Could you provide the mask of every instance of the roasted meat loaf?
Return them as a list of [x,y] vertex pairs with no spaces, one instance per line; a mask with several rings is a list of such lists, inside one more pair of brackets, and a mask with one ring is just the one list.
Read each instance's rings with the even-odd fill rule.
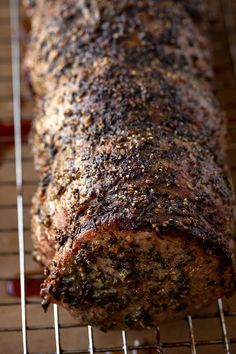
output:
[[225,119],[213,92],[211,59],[207,34],[205,0],[112,0],[39,0],[28,3],[28,8],[31,18],[31,37],[24,63],[24,69],[35,96],[36,112],[32,130],[32,144],[35,164],[40,180],[38,189],[33,199],[32,216],[32,232],[35,259],[45,266],[46,278],[42,286],[43,308],[47,308],[50,303],[62,304],[82,325],[90,324],[103,329],[146,328],[154,326],[163,321],[192,314],[221,296],[231,296],[235,287],[235,272],[232,252],[233,214],[233,191],[225,159]]

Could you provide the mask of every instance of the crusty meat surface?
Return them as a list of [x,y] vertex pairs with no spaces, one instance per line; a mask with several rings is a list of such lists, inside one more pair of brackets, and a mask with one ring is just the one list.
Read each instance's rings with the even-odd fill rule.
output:
[[91,324],[103,329],[152,327],[163,321],[192,314],[218,297],[231,295],[235,287],[235,273],[232,253],[233,195],[232,186],[225,160],[225,119],[213,92],[211,59],[207,34],[205,1],[195,0],[138,0],[44,0],[29,4],[32,25],[30,42],[25,60],[25,72],[36,98],[36,115],[33,126],[32,141],[35,165],[41,180],[33,201],[32,214],[32,231],[35,259],[46,266],[46,278],[42,286],[43,307],[52,302],[64,305],[81,325]]

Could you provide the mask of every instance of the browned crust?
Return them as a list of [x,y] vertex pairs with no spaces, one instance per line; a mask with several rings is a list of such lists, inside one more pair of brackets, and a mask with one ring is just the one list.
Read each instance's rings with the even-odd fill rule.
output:
[[[233,203],[232,185],[225,162],[225,118],[213,93],[210,51],[206,33],[205,6],[203,1],[179,1],[119,0],[111,2],[107,0],[89,1],[54,1],[38,1],[32,13],[32,29],[31,40],[25,62],[25,67],[37,99],[37,114],[34,124],[32,138],[35,162],[41,181],[33,202],[32,215],[32,230],[37,260],[52,267],[51,260],[67,250],[67,245],[86,233],[115,227],[118,231],[150,231],[161,237],[180,235],[191,244],[196,243],[209,258],[216,256],[230,265],[229,269],[233,269],[232,243]],[[228,293],[227,286],[223,292]]]

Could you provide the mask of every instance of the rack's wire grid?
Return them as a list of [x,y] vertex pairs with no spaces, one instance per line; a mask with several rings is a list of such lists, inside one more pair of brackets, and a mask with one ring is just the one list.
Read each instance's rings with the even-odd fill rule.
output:
[[[61,309],[54,305],[47,314],[43,314],[39,304],[40,299],[27,291],[28,281],[37,281],[40,271],[31,258],[31,247],[29,231],[29,211],[31,197],[37,183],[33,170],[30,151],[24,131],[31,118],[31,100],[21,100],[22,96],[27,96],[20,84],[20,12],[18,0],[1,0],[0,5],[0,236],[1,240],[0,259],[0,353],[91,353],[139,353],[160,353],[169,354],[186,353],[199,354],[222,353],[231,354],[236,353],[236,296],[223,302],[220,298],[217,303],[206,311],[193,318],[189,316],[186,320],[164,325],[154,331],[128,332],[123,331],[104,334],[91,327],[81,328]],[[236,29],[235,25],[236,9],[236,0],[209,0],[211,23],[211,31],[215,64],[217,94],[228,116],[230,142],[228,154],[236,187]],[[7,149],[12,143],[16,149]]]

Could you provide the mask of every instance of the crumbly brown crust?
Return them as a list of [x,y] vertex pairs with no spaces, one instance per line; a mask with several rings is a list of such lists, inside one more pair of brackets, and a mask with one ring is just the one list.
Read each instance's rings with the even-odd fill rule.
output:
[[[207,301],[225,294],[230,294],[234,287],[233,259],[231,254],[233,193],[225,160],[225,129],[224,116],[213,93],[211,61],[204,18],[205,6],[203,1],[196,1],[106,0],[79,0],[38,1],[32,10],[32,32],[25,67],[36,97],[37,109],[32,136],[35,165],[41,179],[39,187],[33,201],[32,216],[32,233],[34,241],[36,259],[48,266],[48,276],[43,287],[44,300],[61,302],[75,314],[81,323],[92,323],[105,329],[126,326],[134,327],[145,326],[140,318],[135,325],[125,323],[122,310],[110,307],[107,313],[113,321],[107,326],[104,319],[93,321],[93,315],[81,319],[84,301],[65,301],[65,293],[68,300],[68,286],[64,284],[72,269],[77,281],[77,288],[83,285],[78,265],[71,254],[71,249],[92,233],[96,242],[101,244],[100,258],[109,256],[110,248],[106,241],[106,252],[102,246],[104,235],[113,233],[125,249],[130,250],[129,242],[123,245],[120,233],[129,234],[132,239],[141,234],[146,235],[146,242],[155,235],[165,243],[170,237],[183,239],[201,255],[203,268],[207,269],[206,256],[214,265],[205,278],[193,278],[196,283],[201,280],[205,285],[212,281],[213,286],[207,295]],[[98,289],[91,280],[93,292],[88,303],[93,312]],[[135,298],[125,305],[126,310],[140,305],[142,290],[139,297]],[[194,293],[191,285],[185,299],[187,311],[191,311],[191,297]],[[180,303],[177,299],[166,317],[174,317]],[[226,270],[219,281],[215,280],[216,268],[221,266]],[[181,244],[171,248],[170,257],[175,258],[180,251]],[[163,318],[149,316],[149,325],[154,325]],[[148,251],[141,256],[149,264]],[[93,280],[97,273],[94,261]],[[199,292],[197,302],[202,301],[203,297]],[[155,285],[157,293],[163,284]],[[100,311],[104,310],[104,305],[100,303]],[[119,284],[119,294],[124,293]],[[137,271],[136,280],[141,281]],[[157,245],[153,252],[159,252]],[[186,255],[186,267],[189,262]],[[140,266],[140,275],[144,268]]]

